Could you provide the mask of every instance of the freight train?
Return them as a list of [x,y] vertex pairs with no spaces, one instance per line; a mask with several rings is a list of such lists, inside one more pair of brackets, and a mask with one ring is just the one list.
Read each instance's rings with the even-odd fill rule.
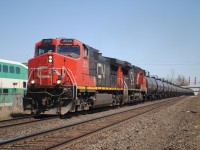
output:
[[92,109],[100,107],[120,105],[138,100],[151,100],[183,95],[192,95],[193,91],[189,89],[184,89],[161,79],[150,77],[142,68],[135,66],[128,62],[113,58],[103,56],[100,51],[85,44],[75,39],[57,38],[55,39],[44,39],[36,43],[34,57],[28,61],[28,86],[26,95],[24,97],[23,102],[24,110],[29,111],[33,114],[47,113],[56,114],[65,114],[69,111],[74,112]]

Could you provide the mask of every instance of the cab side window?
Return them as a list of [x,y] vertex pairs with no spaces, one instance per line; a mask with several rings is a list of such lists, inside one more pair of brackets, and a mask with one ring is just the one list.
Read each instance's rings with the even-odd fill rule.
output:
[[88,59],[89,57],[89,50],[88,49],[84,44],[83,48],[84,46],[84,50],[83,54],[84,52],[83,57]]

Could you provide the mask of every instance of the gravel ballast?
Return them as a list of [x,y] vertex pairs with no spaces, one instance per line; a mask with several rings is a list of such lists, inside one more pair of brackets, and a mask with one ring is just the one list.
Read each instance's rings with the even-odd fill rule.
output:
[[[182,97],[182,100],[172,105],[168,105],[142,115],[138,116],[133,119],[109,129],[103,132],[89,138],[79,143],[72,145],[69,149],[105,149],[122,150],[126,149],[135,150],[141,149],[156,150],[165,149],[163,150],[186,149],[200,149],[200,97]],[[51,120],[43,122],[39,122],[35,124],[27,125],[17,129],[14,133],[10,132],[0,135],[0,140],[6,140],[12,138],[31,134],[70,124],[81,121],[97,117],[122,111],[133,108],[139,107],[153,102],[147,102],[147,103],[130,106],[125,107],[117,109],[111,109],[106,111],[94,113],[89,113],[86,115],[82,115],[71,117],[73,118]]]
[[[110,108],[106,108],[106,110],[102,109],[98,112],[99,111],[91,112],[93,111],[83,112],[81,113],[76,116],[75,114],[74,117],[72,112],[72,117],[68,118],[70,116],[68,115],[67,114],[67,118],[47,120],[45,121],[28,124],[27,124],[13,128],[15,129],[3,131],[0,128],[0,141],[2,141],[6,140],[23,136],[25,136],[36,133],[52,129],[63,126],[68,125],[82,121],[86,120],[111,114],[123,111],[130,109],[139,107],[159,102],[160,101],[155,101],[151,102],[141,103],[139,104],[130,106],[118,107]],[[166,100],[168,100],[167,98]],[[165,101],[164,99],[163,101]]]
[[137,150],[158,150],[162,149],[169,150],[174,150],[178,149],[182,150],[195,149],[200,149],[200,145],[198,141],[200,138],[200,102],[200,97],[187,97],[173,105],[164,107],[158,109],[143,115],[137,117],[125,123],[107,131],[99,134],[92,138],[88,139],[81,143],[81,142],[67,149],[105,149],[122,150],[126,149]]

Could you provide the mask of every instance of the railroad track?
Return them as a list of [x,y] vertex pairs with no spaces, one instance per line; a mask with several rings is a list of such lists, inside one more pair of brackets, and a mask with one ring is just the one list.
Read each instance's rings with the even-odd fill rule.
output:
[[26,125],[39,122],[48,120],[58,118],[58,116],[44,117],[46,118],[40,117],[36,117],[36,118],[33,116],[29,116],[27,117],[23,117],[12,119],[4,120],[0,121],[0,135],[2,135],[10,132],[14,132],[19,129],[16,127],[21,127],[22,125]]
[[19,122],[20,124],[21,120],[26,120],[33,117],[34,116],[26,116],[24,117],[20,117],[11,119],[3,120],[0,121],[0,128],[4,126],[7,126],[8,124],[8,126],[12,124],[15,124]]
[[40,120],[33,117],[35,116],[28,116],[26,117],[22,117],[11,119],[5,120],[1,120],[0,123],[0,129],[3,128],[9,127],[13,126],[27,123],[33,121]]
[[76,143],[76,142],[93,135],[99,132],[101,132],[118,124],[122,123],[135,117],[149,112],[164,106],[173,104],[180,100],[180,98],[173,98],[173,99],[166,101],[161,101],[157,103],[137,108],[132,109],[122,112],[92,119],[84,121],[79,122],[74,124],[65,126],[47,131],[42,132],[27,136],[17,138],[4,141],[0,143],[0,149],[62,149],[66,147],[69,147],[71,143],[72,144]]
[[0,121],[0,129],[8,128],[9,126],[9,128],[13,126],[24,125],[22,124],[27,124],[35,122],[37,122],[49,119],[58,118],[58,116],[48,117],[45,118],[41,117],[42,118],[33,116],[29,116],[27,117],[23,117],[12,119],[4,120]]

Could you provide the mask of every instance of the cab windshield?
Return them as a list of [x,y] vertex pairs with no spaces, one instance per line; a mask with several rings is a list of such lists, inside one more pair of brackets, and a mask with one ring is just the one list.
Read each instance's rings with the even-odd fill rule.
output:
[[53,45],[45,45],[47,46],[44,45],[42,46],[38,46],[36,49],[36,53],[35,54],[36,56],[46,53],[51,52],[55,52],[55,46]]
[[79,58],[80,54],[80,47],[76,45],[77,46],[73,45],[69,46],[63,45],[59,45],[58,48],[58,53],[62,55],[67,56],[74,58]]

